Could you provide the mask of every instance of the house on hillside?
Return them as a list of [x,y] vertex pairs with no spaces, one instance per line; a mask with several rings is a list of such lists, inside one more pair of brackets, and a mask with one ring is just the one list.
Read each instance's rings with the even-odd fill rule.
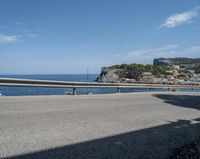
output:
[[143,72],[141,76],[141,81],[146,82],[153,82],[153,74],[150,72]]
[[142,74],[142,78],[152,78],[153,76],[151,72],[143,72]]

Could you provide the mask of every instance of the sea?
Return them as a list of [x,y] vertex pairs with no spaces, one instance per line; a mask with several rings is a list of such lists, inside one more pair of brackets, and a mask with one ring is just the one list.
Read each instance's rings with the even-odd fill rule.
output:
[[[68,88],[52,88],[32,87],[12,87],[0,86],[0,95],[7,96],[19,96],[38,95],[64,95],[64,94],[72,92],[72,89]],[[13,78],[28,79],[47,80],[65,81],[84,82],[88,81],[89,82],[95,82],[95,81],[99,75],[100,74],[90,74],[89,73],[88,78],[86,74],[64,74],[60,75],[56,74],[50,74],[48,75],[0,75],[1,78]],[[85,94],[89,91],[90,93],[95,94],[107,94],[116,93],[117,90],[114,88],[107,88],[103,89],[91,88],[88,89],[84,88],[79,88],[75,91],[78,95]],[[143,88],[124,88],[119,92],[123,93],[136,92],[143,92],[146,90]],[[168,91],[168,89],[164,88],[163,89],[157,88],[155,89],[148,89],[145,91]],[[193,89],[195,90],[187,89],[179,89],[179,91],[191,91],[200,92],[200,89]]]

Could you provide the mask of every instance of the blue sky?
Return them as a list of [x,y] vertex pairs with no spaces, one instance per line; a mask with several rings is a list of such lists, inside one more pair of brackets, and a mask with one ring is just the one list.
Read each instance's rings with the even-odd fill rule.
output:
[[152,59],[158,57],[200,57],[200,0],[170,0],[166,1],[158,0],[65,0],[0,0],[0,74],[68,74],[85,73],[87,68],[93,73],[99,73],[101,67],[115,64],[126,63],[152,63]]

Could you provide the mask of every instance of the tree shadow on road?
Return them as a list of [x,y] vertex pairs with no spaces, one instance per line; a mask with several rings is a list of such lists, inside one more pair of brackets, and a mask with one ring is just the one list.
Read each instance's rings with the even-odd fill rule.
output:
[[195,109],[200,110],[200,95],[181,95],[165,94],[154,94],[153,96],[161,99],[165,101],[163,102],[166,103],[176,106],[178,106],[182,107]]
[[[177,120],[177,121],[154,127],[144,129],[136,131],[115,135],[93,140],[75,144],[43,150],[36,152],[32,152],[25,154],[18,155],[10,157],[7,157],[7,159],[156,159],[169,158],[170,154],[174,152],[174,149],[183,145],[198,137],[200,128],[199,122],[194,123],[190,120]],[[200,119],[194,119],[194,121],[199,121]]]

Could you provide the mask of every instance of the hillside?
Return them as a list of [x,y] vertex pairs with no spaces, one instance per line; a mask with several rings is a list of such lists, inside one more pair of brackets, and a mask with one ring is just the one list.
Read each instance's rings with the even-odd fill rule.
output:
[[98,82],[117,82],[121,79],[123,78],[134,79],[137,81],[139,81],[142,75],[142,73],[146,72],[150,72],[155,76],[166,75],[169,68],[168,67],[164,67],[147,64],[148,65],[138,64],[122,64],[120,65],[115,65],[107,67],[103,67],[100,75],[97,79]]
[[165,65],[186,65],[184,64],[193,65],[199,65],[200,63],[200,58],[190,58],[178,57],[176,58],[157,58],[153,60],[153,64],[158,66]]
[[146,65],[142,64],[125,64],[115,65],[107,67],[103,67],[100,75],[97,79],[97,82],[127,82],[127,80],[132,82],[136,81],[145,82],[163,82],[163,81],[167,82],[188,81],[199,79],[200,67],[200,58],[158,58],[153,60],[153,65],[149,64]]

